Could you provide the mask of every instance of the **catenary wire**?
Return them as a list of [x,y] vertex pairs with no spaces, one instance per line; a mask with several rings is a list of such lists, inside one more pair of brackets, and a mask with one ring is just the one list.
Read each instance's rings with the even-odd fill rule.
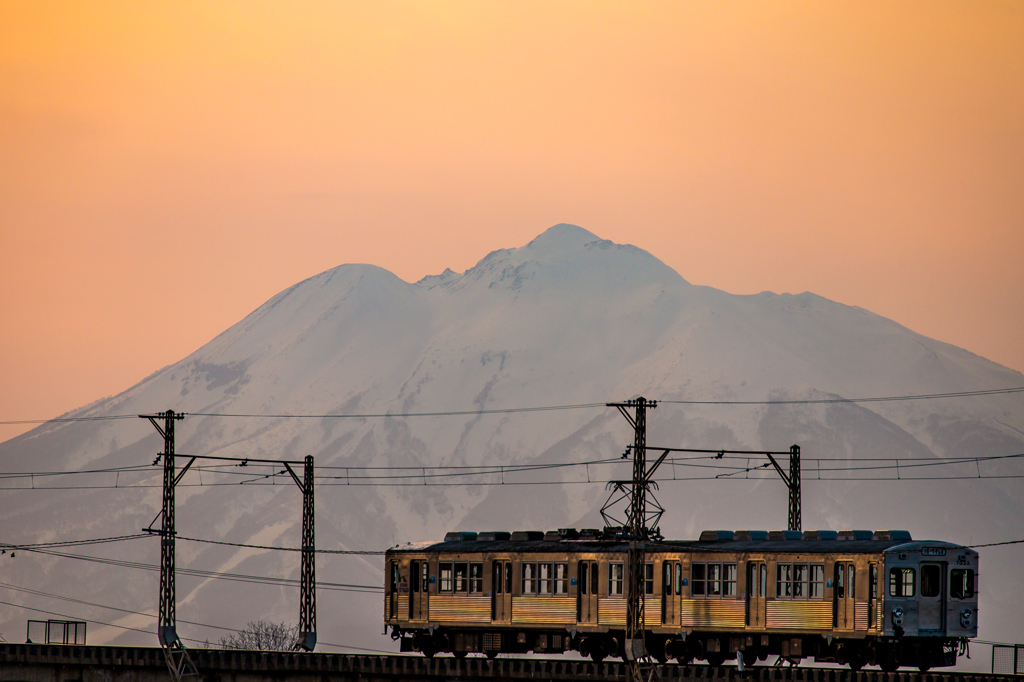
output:
[[[319,480],[372,481],[409,479],[422,480],[426,479],[492,475],[595,466],[622,466],[629,463],[621,458],[610,458],[590,461],[543,464],[502,465],[355,467],[336,466],[314,467],[319,470],[346,471],[346,475],[320,475],[314,477]],[[802,462],[846,462],[850,466],[840,467],[815,468],[814,472],[864,471],[924,467],[949,466],[1024,458],[1022,454],[943,458],[907,457],[846,458],[802,458]],[[712,457],[668,458],[664,462],[679,467],[685,467],[726,470],[741,473],[767,468],[771,463],[758,464],[755,468],[704,463],[709,460],[722,462],[726,460],[749,461],[753,458],[732,456]],[[217,465],[213,467],[194,468],[211,473],[246,477],[251,479],[240,483],[254,484],[265,479],[285,476],[288,471],[282,470],[254,477],[253,472],[237,471],[238,465]],[[84,489],[114,487],[163,487],[157,484],[131,483],[112,485],[66,485],[36,486],[36,489]],[[17,477],[22,478],[31,476],[33,472],[19,472],[15,474],[0,473],[0,479]],[[386,475],[351,475],[374,471],[419,473],[393,473]],[[564,481],[508,481],[533,484]],[[228,485],[237,483],[211,482],[199,486]],[[710,454],[737,451],[684,451]],[[651,451],[672,451],[664,447],[647,447]],[[862,466],[870,462],[881,462],[893,464]],[[159,471],[148,467],[145,472],[156,475]],[[763,454],[763,451],[750,451],[751,456]],[[1,489],[30,489],[23,487],[7,487]],[[93,473],[89,470],[85,472],[73,471],[61,473]],[[187,487],[196,483],[178,483]],[[973,479],[979,476],[965,476]]]
[[[175,539],[195,542],[227,546],[258,549],[297,552],[303,552],[301,548],[259,545],[242,543],[237,543],[205,539],[186,537],[177,534]],[[350,555],[375,556],[383,556],[386,552],[378,550],[337,550],[315,549],[312,551],[317,554]]]
[[[155,632],[127,626],[119,625],[93,619],[87,619],[51,611],[26,606],[0,600],[2,604],[25,610],[57,616],[73,620],[82,621],[119,629],[155,635]],[[350,645],[319,641],[318,644],[343,649],[390,654],[395,652],[385,650],[360,647]],[[238,632],[239,630],[179,619],[178,622],[210,628]],[[208,640],[201,640],[178,635],[180,639],[202,645],[209,644]],[[122,609],[100,605],[94,605],[105,608],[122,611]],[[152,615],[136,612],[128,612],[140,615]],[[47,595],[59,599],[62,598],[55,595]]]
[[[293,587],[300,585],[300,581],[296,579],[280,578],[231,573],[179,567],[175,569],[177,574],[206,579],[218,579],[251,584],[275,585]],[[85,555],[71,554],[44,549],[33,549],[29,548],[24,551],[109,565],[120,567],[156,571],[161,569],[157,565]],[[383,590],[381,586],[325,582],[318,581],[315,586],[319,589],[335,591],[371,593],[377,593]]]
[[[65,601],[82,605],[120,612],[126,614],[143,616],[157,619],[157,614],[136,611],[78,599],[14,585],[8,583],[0,582],[0,588],[3,588],[24,593]],[[177,622],[232,632],[237,632],[237,628],[231,628],[176,618]]]
[[[187,416],[244,418],[272,418],[276,419],[291,418],[395,418],[441,416],[469,416],[487,414],[501,414],[603,408],[608,406],[609,401],[577,404],[472,410],[392,413],[336,414],[288,414],[189,412],[180,413]],[[657,403],[696,405],[753,405],[858,403],[956,398],[1019,393],[1024,392],[1024,387],[1008,387],[1004,388],[928,394],[855,398],[772,400],[749,401],[729,400],[652,400]],[[61,417],[46,419],[4,420],[0,425],[18,425],[97,421],[139,418],[137,414],[119,414],[82,417]]]
[[19,544],[10,544],[0,542],[0,548],[19,550],[18,549],[26,550],[40,548],[53,548],[72,547],[101,544],[139,539],[153,536],[147,533],[140,533],[140,534],[81,540],[56,541],[43,543]]
[[[1,604],[34,612],[57,616],[68,619],[88,622],[110,627],[153,635],[155,636],[155,632],[138,628],[100,621],[93,619],[88,619],[80,618],[66,614],[26,606],[5,601],[0,601]],[[194,642],[203,645],[206,641],[185,637],[178,637],[181,639]]]
[[1024,387],[1010,387],[998,389],[989,389],[929,394],[857,398],[799,399],[788,400],[784,399],[753,401],[724,400],[720,401],[698,400],[657,400],[657,403],[693,405],[781,405],[814,404],[857,403],[886,402],[916,400],[924,400],[1019,393],[1024,392]]
[[[607,481],[570,480],[566,481],[513,481],[465,482],[349,482],[319,483],[317,487],[445,487],[479,487],[573,485],[605,485]],[[868,481],[878,482],[943,481],[969,480],[1008,479],[1024,479],[1024,475],[984,475],[922,476],[891,478],[872,476],[824,476],[804,479],[803,484],[832,481],[843,482]],[[160,485],[136,485],[115,485],[28,487],[0,487],[0,491],[16,491],[20,492],[115,489],[119,490],[140,489],[160,489]],[[775,475],[741,477],[718,475],[714,476],[666,477],[651,479],[658,483],[697,481],[740,481],[777,480]],[[207,483],[203,484],[180,484],[176,487],[219,487],[239,485],[235,483]],[[271,483],[252,483],[249,487],[270,487]],[[758,467],[748,473],[757,473],[764,470]]]

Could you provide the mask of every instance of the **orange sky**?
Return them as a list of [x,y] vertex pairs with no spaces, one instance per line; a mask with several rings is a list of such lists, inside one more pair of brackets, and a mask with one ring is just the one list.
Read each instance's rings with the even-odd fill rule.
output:
[[[411,281],[449,267],[462,271],[494,248],[519,246],[554,223],[572,221],[606,238],[647,248],[690,281],[737,293],[810,291],[888,316],[919,332],[957,345],[1021,371],[1024,364],[1024,3],[931,1],[920,3],[733,3],[323,2],[0,3],[0,420],[49,417],[118,391],[194,350],[286,286],[346,261],[376,263]],[[0,440],[25,429],[3,425]]]

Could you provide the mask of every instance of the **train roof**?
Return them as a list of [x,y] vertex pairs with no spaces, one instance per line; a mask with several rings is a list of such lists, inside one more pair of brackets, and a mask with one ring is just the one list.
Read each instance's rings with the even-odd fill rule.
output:
[[[953,543],[933,541],[924,542],[886,539],[867,539],[863,540],[738,540],[716,541],[649,541],[645,543],[646,552],[651,554],[676,551],[691,553],[749,553],[824,554],[828,553],[859,554],[877,554],[899,547],[912,551],[924,547],[961,548]],[[629,542],[618,539],[582,539],[578,540],[529,540],[519,541],[505,540],[487,541],[475,540],[408,543],[390,548],[388,553],[432,553],[463,554],[515,552],[542,553],[625,553],[629,548]]]
[[[975,555],[974,551],[960,545],[939,541],[914,541],[907,530],[810,530],[804,531],[704,530],[698,540],[672,540],[656,539],[644,541],[648,553],[671,552],[701,553],[874,554],[898,550],[909,552],[935,550],[935,556],[944,555],[947,549],[956,548]],[[566,528],[547,531],[488,531],[484,532],[454,531],[447,533],[443,541],[408,543],[390,548],[389,553],[436,553],[459,554],[508,553],[623,553],[629,550],[630,540],[623,527],[606,527],[602,529],[581,529]]]

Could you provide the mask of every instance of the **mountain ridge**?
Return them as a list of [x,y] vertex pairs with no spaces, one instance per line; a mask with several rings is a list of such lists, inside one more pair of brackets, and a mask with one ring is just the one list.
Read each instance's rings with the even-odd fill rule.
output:
[[[452,528],[595,525],[606,493],[599,482],[622,475],[611,469],[551,472],[558,485],[438,487],[419,477],[426,466],[447,465],[555,464],[617,458],[633,436],[618,414],[608,409],[485,415],[483,409],[598,403],[638,396],[664,400],[840,396],[850,398],[979,389],[1024,384],[1020,373],[914,332],[884,317],[810,293],[736,295],[688,282],[647,251],[602,240],[582,228],[561,223],[519,248],[494,250],[465,272],[445,271],[412,284],[377,266],[347,263],[288,287],[197,350],[122,392],[67,414],[73,417],[156,412],[328,415],[466,411],[475,414],[430,418],[224,418],[189,416],[178,427],[178,452],[259,458],[299,458],[312,453],[328,477],[318,481],[318,546],[376,549],[399,541],[435,538]],[[799,442],[806,457],[950,457],[979,452],[1024,452],[1024,412],[1019,395],[954,401],[741,407],[660,404],[649,416],[650,444],[780,450]],[[1024,509],[1024,495],[1007,480],[936,482],[937,497],[915,483],[812,480],[809,466],[804,488],[806,525],[892,526],[893,513],[913,521],[913,531],[967,542],[975,528],[1011,535]],[[159,487],[118,490],[8,491],[0,502],[5,541],[134,533],[159,510]],[[270,534],[281,542],[297,542],[298,500],[292,485],[213,487],[208,482],[231,476],[196,470],[180,493],[178,526],[200,536],[244,542]],[[146,421],[120,421],[48,424],[0,444],[0,459],[23,470],[148,465],[163,443]],[[703,527],[785,525],[785,503],[777,481],[686,482],[695,469],[673,464],[665,534],[693,537]],[[181,580],[182,618],[214,623],[222,613],[239,624],[263,615],[292,620],[293,597],[279,587],[260,592],[261,615],[233,588]],[[295,577],[298,567],[273,554],[181,543],[179,565]],[[112,601],[122,598],[104,573],[46,558],[23,562],[21,553],[11,570],[26,584],[53,591],[91,579]],[[318,558],[318,574],[327,581],[380,583],[380,568],[367,560]],[[413,485],[365,486],[351,476],[364,466],[404,467]],[[389,646],[353,623],[326,620],[320,627],[359,646]],[[366,622],[380,614],[376,596],[325,596]],[[1024,602],[1013,596],[1004,603],[985,603],[991,628],[1007,628]],[[153,598],[152,576],[127,576],[123,604]],[[1024,588],[1010,569],[992,564],[991,577]],[[128,481],[159,484],[155,470]],[[14,615],[0,614],[0,629],[12,629]],[[956,510],[946,499],[970,500],[967,509]],[[134,635],[108,636],[118,643]]]

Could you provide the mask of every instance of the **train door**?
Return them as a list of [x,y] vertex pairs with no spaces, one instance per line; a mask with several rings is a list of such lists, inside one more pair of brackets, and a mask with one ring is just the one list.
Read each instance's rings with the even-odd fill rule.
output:
[[491,592],[492,600],[492,622],[511,622],[512,616],[512,564],[510,560],[494,560],[492,564],[492,588]]
[[682,570],[680,561],[663,561],[662,624],[678,626],[680,622],[680,594]]
[[753,628],[766,628],[767,563],[758,561],[747,562],[746,589],[746,625]]
[[387,616],[389,620],[398,617],[398,592],[400,581],[400,570],[397,562],[392,561],[390,564],[387,601]]
[[424,560],[413,560],[410,566],[410,588],[409,619],[416,621],[428,621],[428,562]]
[[919,630],[943,630],[943,616],[945,612],[944,565],[937,563],[922,563],[919,599]]
[[868,606],[868,625],[869,629],[879,628],[877,615],[878,607],[878,563],[872,562],[869,566]]
[[579,561],[577,567],[577,623],[594,624],[598,623],[598,599],[599,577],[598,563],[594,561]]
[[847,562],[836,562],[834,569],[833,593],[834,601],[834,628],[840,630],[852,630],[855,626],[855,564]]

